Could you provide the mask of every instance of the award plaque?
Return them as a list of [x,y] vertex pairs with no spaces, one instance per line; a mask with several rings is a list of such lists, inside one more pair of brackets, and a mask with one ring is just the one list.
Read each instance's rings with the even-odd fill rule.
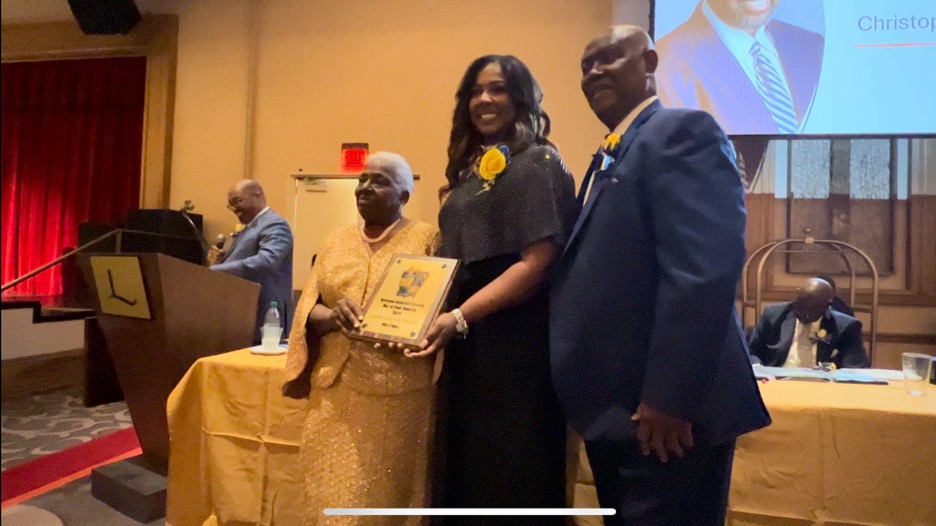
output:
[[427,331],[442,307],[459,264],[458,259],[395,254],[366,305],[360,331],[349,336],[353,338],[386,343],[398,343],[411,348],[419,347]]

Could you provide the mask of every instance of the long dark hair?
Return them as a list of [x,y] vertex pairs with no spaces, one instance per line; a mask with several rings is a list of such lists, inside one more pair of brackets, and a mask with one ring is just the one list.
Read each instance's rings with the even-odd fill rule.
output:
[[513,155],[519,153],[534,143],[554,146],[547,138],[550,131],[550,119],[540,105],[543,97],[540,87],[525,64],[512,55],[487,55],[474,60],[467,69],[458,87],[448,150],[448,162],[445,173],[447,184],[439,190],[440,199],[458,185],[467,175],[474,158],[480,153],[483,137],[472,124],[469,112],[469,104],[478,75],[483,68],[495,62],[500,65],[507,92],[513,104],[516,117],[513,128],[503,139]]

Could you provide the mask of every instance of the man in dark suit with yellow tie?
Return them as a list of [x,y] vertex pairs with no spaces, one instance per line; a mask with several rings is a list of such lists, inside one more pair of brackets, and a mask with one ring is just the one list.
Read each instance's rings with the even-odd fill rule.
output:
[[607,162],[594,163],[582,186],[584,206],[558,264],[551,291],[550,346],[554,385],[571,425],[583,435],[601,506],[615,508],[616,515],[604,518],[606,524],[724,525],[735,437],[770,424],[752,372],[733,300],[744,261],[745,212],[742,186],[728,139],[710,115],[697,110],[665,109],[656,97],[654,73],[658,59],[648,34],[637,26],[616,26],[596,38],[585,49],[582,60],[582,88],[595,114],[612,132]]

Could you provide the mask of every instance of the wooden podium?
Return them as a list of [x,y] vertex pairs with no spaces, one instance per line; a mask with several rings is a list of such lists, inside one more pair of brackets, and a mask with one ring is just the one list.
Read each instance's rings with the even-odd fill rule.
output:
[[79,262],[94,297],[99,323],[148,466],[153,470],[165,475],[168,469],[169,441],[166,402],[172,390],[196,360],[202,357],[249,347],[254,339],[256,312],[260,289],[258,284],[158,253],[112,255],[81,255]]

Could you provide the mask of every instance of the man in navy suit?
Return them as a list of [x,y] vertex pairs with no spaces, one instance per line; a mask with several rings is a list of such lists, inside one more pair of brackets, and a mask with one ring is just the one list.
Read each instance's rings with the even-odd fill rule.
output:
[[863,368],[869,366],[868,356],[863,346],[861,322],[853,317],[833,309],[834,289],[828,281],[818,278],[808,279],[799,289],[795,301],[771,305],[765,308],[751,337],[749,348],[751,355],[767,366],[785,367],[811,367],[823,362],[832,362],[839,368]]
[[[729,135],[795,133],[801,130],[814,97],[821,70],[824,38],[820,35],[771,18],[780,0],[764,0],[757,2],[742,0],[701,0],[688,20],[658,39],[657,48],[661,57],[657,77],[661,99],[666,106],[702,109],[710,113]],[[792,100],[795,119],[790,129],[782,129],[772,116],[764,96],[757,86],[758,67],[751,51],[755,43],[763,47],[762,55],[771,62],[777,74],[775,79],[781,90],[785,88]]]
[[584,438],[601,505],[617,509],[605,524],[724,524],[735,437],[765,426],[770,422],[749,363],[744,337],[734,306],[736,288],[744,261],[745,212],[742,185],[729,141],[710,115],[701,111],[665,109],[656,97],[654,73],[658,60],[649,36],[637,26],[615,26],[588,44],[582,57],[582,89],[597,117],[621,139],[603,161],[594,163],[582,186],[584,206],[557,267],[551,294],[550,328],[552,379],[569,421]]
[[208,256],[211,269],[228,273],[260,284],[261,288],[256,317],[255,343],[259,343],[265,315],[272,301],[276,301],[284,327],[283,335],[289,335],[293,305],[292,270],[293,248],[293,237],[287,221],[280,215],[268,207],[262,187],[256,181],[244,179],[232,186],[228,193],[228,208],[233,212],[244,227],[235,237],[232,245],[226,251],[212,246]]

